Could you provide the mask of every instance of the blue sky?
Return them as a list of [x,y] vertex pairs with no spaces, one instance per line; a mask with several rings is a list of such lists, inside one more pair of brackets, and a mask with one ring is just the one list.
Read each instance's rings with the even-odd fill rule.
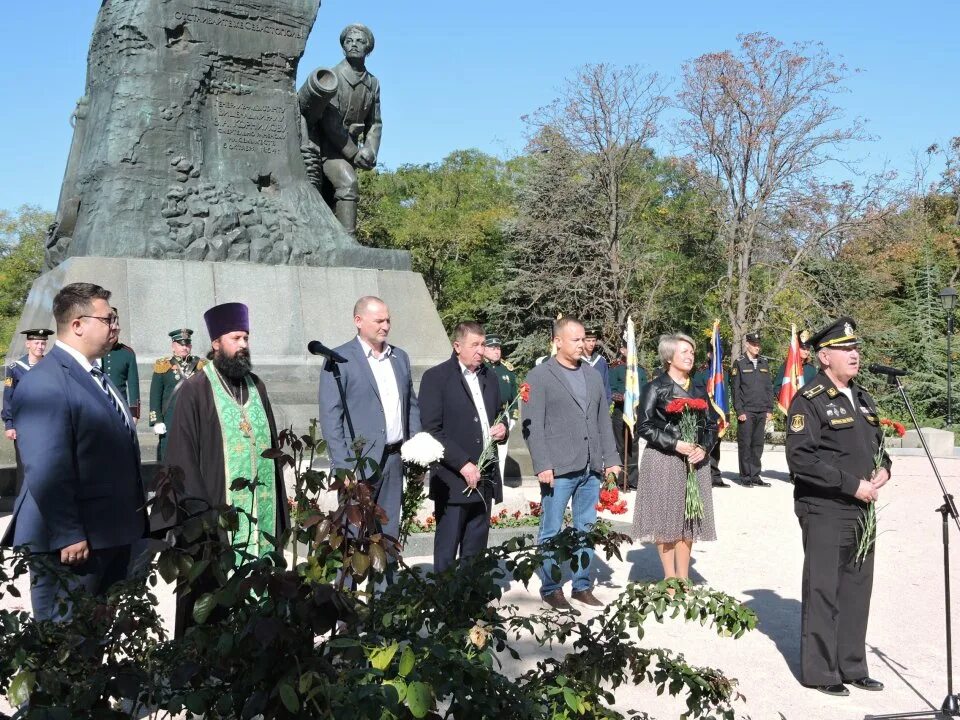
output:
[[[368,66],[381,79],[384,125],[380,162],[390,168],[406,163],[437,162],[454,149],[475,148],[507,158],[522,151],[526,139],[521,116],[549,103],[575,68],[586,63],[639,64],[662,75],[677,88],[682,63],[703,53],[735,48],[738,33],[765,31],[784,41],[816,40],[861,72],[847,82],[850,92],[839,99],[850,116],[864,116],[878,141],[849,150],[872,171],[888,166],[909,177],[915,153],[960,133],[960,97],[955,86],[960,65],[960,3],[955,0],[896,2],[885,0],[808,0],[804,2],[688,0],[684,2],[533,0],[470,2],[462,0],[324,0],[300,67],[300,78],[313,67],[339,62],[338,32],[349,22],[364,22],[375,32],[377,44]],[[4,108],[0,122],[0,209],[13,209],[26,202],[54,210],[71,138],[68,118],[83,91],[86,54],[100,0],[43,0],[4,3],[5,35],[0,51],[0,93]],[[659,151],[671,151],[668,140],[657,141]]]

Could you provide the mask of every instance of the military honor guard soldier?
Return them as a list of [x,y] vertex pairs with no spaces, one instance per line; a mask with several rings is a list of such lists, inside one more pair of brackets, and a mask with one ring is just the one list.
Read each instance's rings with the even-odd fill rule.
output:
[[[139,420],[140,414],[140,398],[139,373],[136,362],[136,355],[132,348],[118,340],[113,349],[102,359],[103,370],[120,392],[121,396],[126,400],[131,414],[135,421]],[[119,318],[118,308],[112,307],[113,313]]]
[[768,358],[759,354],[761,341],[758,333],[752,332],[745,336],[746,352],[734,361],[731,370],[731,398],[739,423],[737,430],[739,465],[741,484],[747,487],[754,486],[770,487],[769,483],[760,478],[761,464],[766,422],[772,418],[773,400],[773,385]]
[[876,405],[872,397],[854,380],[859,371],[860,352],[853,319],[843,316],[811,337],[821,368],[809,386],[794,397],[788,411],[786,457],[794,486],[795,511],[801,527],[804,552],[802,587],[801,661],[800,682],[829,695],[849,695],[845,683],[864,690],[880,691],[884,684],[868,676],[865,642],[873,580],[874,551],[871,547],[866,556],[857,561],[861,518],[869,502],[878,500],[878,491],[890,478],[891,459],[884,452],[879,468],[874,468],[883,437]]
[[[485,337],[484,354],[484,362],[497,378],[499,382],[501,409],[506,407],[515,400],[519,389],[517,376],[510,364],[502,359],[502,342],[500,336],[495,334],[489,334]],[[497,445],[498,461],[501,479],[504,479],[505,464],[508,453],[507,443],[501,443]],[[512,418],[508,418],[508,429],[512,429],[515,422]]]
[[184,381],[203,368],[207,361],[191,354],[193,330],[184,328],[168,332],[172,342],[172,356],[158,359],[155,363],[151,383],[149,424],[160,438],[157,454],[158,461],[163,461],[166,447],[168,428],[173,421],[176,397]]

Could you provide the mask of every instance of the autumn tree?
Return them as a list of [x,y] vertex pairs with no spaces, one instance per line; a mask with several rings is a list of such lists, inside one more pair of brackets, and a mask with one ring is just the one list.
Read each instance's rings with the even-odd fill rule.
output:
[[[568,180],[580,191],[569,200],[578,207],[570,207],[571,216],[579,216],[579,241],[586,244],[594,258],[589,276],[593,281],[591,301],[584,309],[596,320],[612,329],[623,327],[632,302],[628,291],[638,269],[634,250],[640,241],[631,220],[650,199],[643,186],[632,181],[634,173],[651,155],[648,145],[658,132],[658,120],[667,100],[663,93],[663,84],[656,73],[646,73],[637,66],[619,67],[607,64],[592,64],[580,68],[565,84],[561,95],[550,104],[523,118],[532,131],[528,150],[531,155],[560,154],[566,167],[559,169],[568,176],[553,175],[553,181],[559,183]],[[537,234],[536,223],[528,223],[527,231]],[[543,167],[562,164],[549,161]]]
[[[740,35],[738,52],[708,53],[684,64],[678,102],[685,115],[679,123],[678,136],[705,177],[712,179],[705,189],[722,200],[715,207],[719,224],[724,272],[718,287],[733,337],[733,354],[739,354],[744,333],[765,323],[774,309],[785,305],[791,291],[804,288],[803,266],[818,256],[836,256],[843,244],[865,224],[878,221],[893,208],[886,196],[889,177],[836,182],[830,173],[840,170],[835,152],[850,143],[867,139],[861,119],[846,122],[836,100],[850,71],[817,43],[799,43],[789,47],[767,34]],[[815,304],[818,296],[814,287],[807,298]]]

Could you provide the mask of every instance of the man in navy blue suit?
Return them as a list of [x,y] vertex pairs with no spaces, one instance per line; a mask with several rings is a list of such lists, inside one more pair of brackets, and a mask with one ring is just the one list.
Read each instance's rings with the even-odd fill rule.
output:
[[134,422],[121,395],[102,371],[99,360],[117,343],[119,323],[109,304],[110,292],[95,284],[76,283],[64,287],[54,298],[53,311],[57,326],[57,342],[44,361],[24,376],[13,399],[13,417],[24,468],[24,482],[15,504],[13,519],[1,544],[25,546],[45,560],[31,566],[31,599],[36,620],[57,619],[61,593],[60,582],[45,566],[59,562],[67,574],[71,586],[97,595],[106,591],[111,585],[127,577],[132,543],[143,537],[146,527],[139,451]]

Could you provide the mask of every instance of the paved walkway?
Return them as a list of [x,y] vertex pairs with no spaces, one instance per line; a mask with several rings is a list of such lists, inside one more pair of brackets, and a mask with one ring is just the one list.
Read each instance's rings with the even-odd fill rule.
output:
[[[683,653],[691,663],[716,667],[738,680],[746,701],[738,706],[738,716],[756,719],[825,720],[860,718],[873,714],[931,709],[940,705],[946,692],[943,628],[943,576],[940,516],[934,512],[941,503],[940,492],[924,457],[896,456],[893,470],[894,478],[881,495],[882,515],[868,645],[871,675],[887,684],[884,693],[870,693],[852,689],[848,698],[832,698],[800,686],[796,679],[798,660],[802,555],[799,528],[792,511],[792,486],[786,482],[786,466],[782,451],[768,450],[764,456],[765,477],[774,484],[771,488],[730,487],[713,492],[719,541],[694,546],[693,580],[724,591],[746,602],[759,616],[759,628],[738,640],[717,637],[713,630],[676,621],[645,627],[647,646],[664,646]],[[660,564],[652,544],[625,548],[623,563],[600,564],[597,596],[611,601],[628,581],[660,579]],[[622,711],[643,710],[660,719],[678,718],[684,709],[680,700],[657,696],[649,686],[618,689],[617,704]],[[541,608],[535,580],[528,593],[522,586],[511,587],[505,599],[534,614]],[[960,496],[960,459],[941,459],[937,463],[952,492]],[[960,593],[960,535],[954,526],[950,535],[955,547],[951,571]],[[736,469],[735,447],[725,445],[720,466],[731,477]],[[525,645],[523,663],[507,668],[517,672],[539,660],[541,649]],[[170,592],[160,594],[165,616],[172,615]],[[412,563],[429,564],[429,557],[407,558]],[[0,517],[0,530],[8,520]]]

